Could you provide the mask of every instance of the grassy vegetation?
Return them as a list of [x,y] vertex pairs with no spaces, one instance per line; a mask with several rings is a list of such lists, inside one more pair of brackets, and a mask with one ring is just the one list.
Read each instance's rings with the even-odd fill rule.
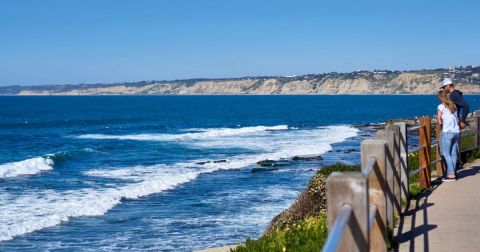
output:
[[325,215],[318,217],[311,217],[291,227],[287,227],[281,230],[276,229],[256,240],[247,239],[245,243],[231,250],[231,251],[242,252],[246,251],[253,252],[276,251],[280,252],[289,251],[320,251],[327,238],[327,220]]
[[337,163],[337,164],[326,166],[322,168],[317,171],[317,174],[321,174],[328,177],[332,172],[348,172],[359,171],[361,170],[360,166],[348,165],[340,163]]
[[[469,149],[475,146],[475,135],[468,135],[461,138],[460,145],[461,150],[464,150]],[[462,153],[461,159],[463,163],[475,161],[473,160],[480,158],[480,151],[476,150],[466,152]]]
[[475,143],[475,135],[465,135],[467,136],[462,136],[460,142],[460,149],[462,150],[467,149],[473,147],[474,147]]
[[[410,196],[414,198],[416,197],[423,192],[423,189],[420,187],[419,182],[419,173],[418,173],[413,176],[409,178],[409,188]],[[409,170],[409,172],[412,172],[418,169],[419,165],[419,156],[418,152],[415,152],[408,154],[407,163]],[[435,156],[431,156],[433,161],[434,160]],[[430,153],[434,155],[436,154],[434,153]]]
[[480,151],[476,150],[475,150],[473,151],[472,151],[462,154],[462,160],[464,160],[466,162],[472,162],[477,159],[480,158]]

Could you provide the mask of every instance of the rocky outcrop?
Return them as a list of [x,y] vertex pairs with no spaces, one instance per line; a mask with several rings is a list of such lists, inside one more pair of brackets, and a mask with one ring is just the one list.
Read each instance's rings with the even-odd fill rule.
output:
[[[290,77],[250,78],[215,80],[179,81],[151,83],[143,85],[133,85],[117,84],[96,86],[92,85],[81,85],[77,86],[67,85],[58,87],[54,86],[37,87],[18,87],[18,92],[12,94],[25,95],[144,95],[155,94],[159,95],[172,94],[184,95],[223,94],[231,95],[246,94],[283,94],[287,95],[300,94],[431,94],[438,90],[438,84],[442,77],[442,73],[430,72],[394,72],[386,73],[364,72],[345,74],[336,74],[310,75]],[[458,83],[457,88],[468,94],[480,94],[480,84]]]
[[268,233],[275,229],[283,229],[286,227],[292,226],[310,217],[317,217],[326,213],[327,209],[327,177],[333,172],[343,172],[360,171],[360,166],[352,166],[338,163],[333,165],[326,166],[317,171],[310,181],[306,189],[300,194],[296,200],[290,207],[274,217],[270,224],[264,232]]

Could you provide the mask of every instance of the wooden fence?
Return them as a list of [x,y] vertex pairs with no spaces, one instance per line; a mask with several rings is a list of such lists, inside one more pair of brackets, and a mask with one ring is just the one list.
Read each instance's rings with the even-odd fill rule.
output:
[[[387,240],[389,236],[389,230],[393,230],[394,211],[400,215],[402,211],[401,200],[409,200],[409,180],[418,174],[419,185],[423,188],[431,187],[431,168],[434,164],[439,177],[443,175],[445,168],[441,160],[439,143],[440,135],[440,128],[436,126],[435,135],[436,143],[432,145],[431,130],[431,117],[423,117],[418,120],[418,124],[407,128],[406,124],[401,122],[386,126],[384,130],[379,130],[376,135],[376,139],[366,139],[361,144],[361,172],[335,172],[330,175],[327,181],[327,205],[329,233],[327,241],[322,251],[387,251]],[[480,111],[476,111],[468,118],[470,131],[461,135],[474,135],[474,145],[463,151],[470,151],[479,148],[480,138]],[[408,150],[408,140],[410,135],[418,132],[418,149]],[[408,165],[408,155],[412,153],[418,153],[418,168],[414,169]],[[431,148],[435,150],[435,160],[431,160]]]

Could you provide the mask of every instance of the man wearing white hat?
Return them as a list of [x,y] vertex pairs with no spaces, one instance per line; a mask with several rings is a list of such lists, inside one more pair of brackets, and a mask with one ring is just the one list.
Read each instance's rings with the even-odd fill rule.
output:
[[[443,89],[447,90],[450,94],[450,98],[457,108],[457,115],[459,115],[460,127],[460,128],[464,128],[466,124],[466,119],[469,112],[469,107],[468,103],[464,100],[462,92],[459,91],[455,89],[451,78],[445,78],[440,84],[440,88]],[[460,115],[460,111],[462,112],[461,117]]]

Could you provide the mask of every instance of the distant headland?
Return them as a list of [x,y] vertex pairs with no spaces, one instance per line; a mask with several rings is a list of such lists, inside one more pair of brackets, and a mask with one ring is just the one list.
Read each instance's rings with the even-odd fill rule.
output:
[[146,81],[105,84],[67,84],[63,85],[9,86],[0,87],[0,95],[210,95],[263,95],[282,94],[287,95],[312,94],[433,94],[438,88],[438,84],[443,77],[451,77],[462,91],[466,94],[480,94],[480,66],[466,66],[464,67],[452,67],[427,70],[397,71],[383,70],[365,71],[361,70],[348,73],[340,73],[334,72],[328,73],[285,76],[265,76],[217,79],[196,79],[165,81]]

